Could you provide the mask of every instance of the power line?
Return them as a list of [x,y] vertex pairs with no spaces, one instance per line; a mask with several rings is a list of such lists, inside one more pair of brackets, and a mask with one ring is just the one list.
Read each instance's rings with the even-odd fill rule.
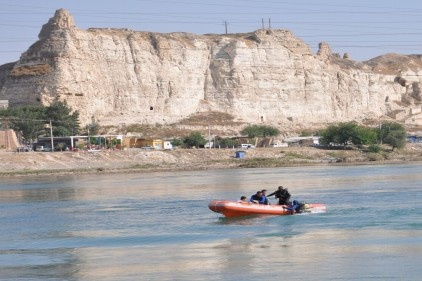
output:
[[[262,18],[271,16],[271,22],[272,28],[292,29],[299,39],[307,40],[317,38],[339,48],[368,48],[375,50],[381,45],[381,48],[406,48],[404,50],[415,47],[415,53],[419,48],[407,42],[413,37],[422,35],[420,24],[420,8],[401,4],[396,7],[391,3],[382,6],[366,4],[352,4],[309,2],[305,1],[297,2],[251,0],[233,1],[222,3],[218,3],[198,1],[177,1],[178,8],[185,6],[190,8],[184,11],[170,10],[171,5],[162,5],[167,3],[175,4],[174,1],[157,0],[153,2],[147,1],[140,1],[146,8],[139,12],[135,9],[129,10],[127,4],[116,10],[98,9],[68,9],[75,19],[76,24],[83,25],[101,23],[111,26],[116,25],[128,25],[123,27],[139,29],[139,25],[145,27],[149,30],[173,29],[175,25],[187,26],[183,31],[189,32],[194,28],[206,30],[217,30],[219,34],[225,33],[221,25],[222,20],[230,25],[230,33],[240,33],[246,28],[254,30],[260,27]],[[0,32],[2,27],[10,27],[10,30],[20,30],[15,35],[22,34],[21,29],[39,29],[53,15],[52,7],[45,6],[10,4],[3,3],[0,22]],[[19,39],[3,40],[0,54],[18,54],[24,52],[13,49],[4,48],[4,44],[33,42]],[[339,39],[347,36],[354,37],[368,37],[367,44],[339,44]],[[396,44],[380,44],[373,43],[372,37],[376,38],[382,36],[396,38]],[[20,24],[13,24],[12,18],[22,15],[29,20],[18,20]],[[375,21],[374,16],[387,16],[389,20]],[[332,20],[327,20],[332,13],[343,17]],[[30,20],[28,16],[43,17],[41,21]],[[362,29],[366,32],[355,32]],[[92,18],[101,20],[96,22]],[[377,30],[382,32],[369,32]],[[161,5],[152,6],[157,3]]]

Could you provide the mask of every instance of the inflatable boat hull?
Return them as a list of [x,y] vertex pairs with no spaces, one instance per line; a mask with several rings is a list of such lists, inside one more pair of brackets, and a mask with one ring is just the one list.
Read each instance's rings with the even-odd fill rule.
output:
[[[209,203],[208,207],[212,212],[220,213],[226,217],[236,217],[254,215],[290,215],[294,214],[293,211],[288,208],[288,206],[274,205],[265,205],[249,203],[240,203],[232,201],[224,200],[214,200]],[[305,204],[305,207],[299,212],[306,213],[322,213],[326,212],[326,204],[321,204],[315,203],[313,204]]]

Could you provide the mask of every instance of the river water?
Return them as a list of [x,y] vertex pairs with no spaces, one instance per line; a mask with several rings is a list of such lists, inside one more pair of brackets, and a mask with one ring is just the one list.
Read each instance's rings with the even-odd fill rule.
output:
[[[422,240],[422,163],[402,165],[339,166],[250,169],[110,175],[47,176],[1,179],[0,190],[0,280],[257,280],[421,280]],[[206,204],[213,199],[237,199],[242,195],[250,196],[259,189],[265,188],[272,192],[280,184],[288,188],[294,199],[307,202],[324,203],[329,207],[327,213],[286,216],[267,216],[237,219],[226,219],[208,209]]]

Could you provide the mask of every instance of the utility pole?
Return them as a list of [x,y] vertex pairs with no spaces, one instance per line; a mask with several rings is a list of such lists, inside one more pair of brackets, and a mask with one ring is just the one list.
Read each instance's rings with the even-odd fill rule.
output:
[[264,20],[264,18],[262,18],[262,29],[265,29]]
[[211,141],[210,128],[210,124],[208,124],[208,141],[209,149],[211,149]]
[[88,137],[88,149],[91,149],[91,145],[90,134],[89,126],[87,129]]
[[54,148],[53,133],[52,120],[50,119],[49,121],[50,129],[51,145],[51,151],[54,152]]
[[271,18],[269,18],[269,29],[271,29]]
[[225,34],[228,34],[228,25],[227,21],[223,22],[225,23]]

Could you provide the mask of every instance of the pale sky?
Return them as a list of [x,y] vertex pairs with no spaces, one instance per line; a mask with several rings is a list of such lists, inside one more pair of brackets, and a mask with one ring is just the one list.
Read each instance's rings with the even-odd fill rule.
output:
[[65,8],[74,16],[76,26],[81,29],[96,27],[129,28],[136,31],[167,32],[187,32],[197,34],[225,34],[225,22],[229,33],[237,33],[252,32],[260,28],[287,29],[310,46],[315,53],[320,42],[328,42],[334,53],[349,53],[351,58],[360,61],[367,60],[388,53],[411,54],[422,54],[422,2],[415,0],[390,1],[386,0],[355,0],[351,1],[333,0],[189,0],[42,0],[0,0],[0,64],[16,61],[24,51],[37,40],[40,29],[54,14],[57,9]]

